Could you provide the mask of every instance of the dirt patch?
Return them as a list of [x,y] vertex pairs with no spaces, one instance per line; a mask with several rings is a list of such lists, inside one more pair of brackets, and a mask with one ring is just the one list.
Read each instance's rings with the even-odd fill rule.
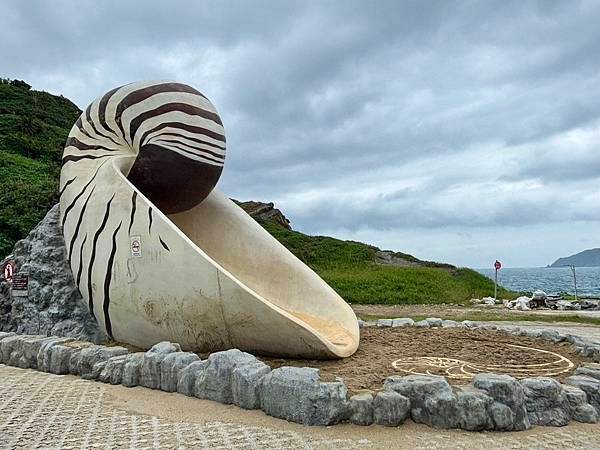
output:
[[[369,327],[361,329],[361,341],[358,351],[351,357],[339,360],[326,361],[316,360],[298,360],[260,357],[263,361],[273,368],[284,366],[315,367],[321,369],[321,378],[325,381],[333,381],[337,376],[343,379],[351,392],[381,389],[384,379],[391,375],[406,375],[410,373],[429,373],[447,376],[452,385],[468,383],[473,373],[488,372],[505,373],[520,378],[535,376],[552,376],[561,380],[570,375],[581,362],[590,360],[580,356],[572,345],[567,343],[552,344],[546,340],[515,336],[503,332],[457,328],[383,328]],[[392,365],[397,360],[397,368]]]

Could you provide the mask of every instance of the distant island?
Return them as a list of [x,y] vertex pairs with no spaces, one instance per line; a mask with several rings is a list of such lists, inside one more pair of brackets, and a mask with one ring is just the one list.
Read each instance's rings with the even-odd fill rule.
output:
[[593,249],[589,249],[567,257],[563,257],[558,259],[547,267],[559,267],[570,266],[572,265],[578,267],[591,267],[600,266],[600,248],[595,248]]

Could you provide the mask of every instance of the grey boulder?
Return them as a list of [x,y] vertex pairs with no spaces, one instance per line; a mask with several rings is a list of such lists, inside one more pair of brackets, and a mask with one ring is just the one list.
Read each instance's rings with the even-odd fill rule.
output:
[[175,352],[167,355],[161,362],[161,390],[168,392],[177,392],[177,387],[179,372],[190,364],[201,359],[196,354],[189,352]]
[[261,407],[266,414],[306,425],[331,425],[347,419],[350,414],[350,407],[347,398],[347,389],[344,383],[340,381],[332,382],[321,382],[319,378],[319,370],[314,368],[281,367],[270,372],[263,380],[261,391]]
[[574,386],[580,389],[586,393],[588,403],[592,405],[600,415],[600,380],[591,377],[580,375],[574,375],[569,377],[565,380],[568,385]]
[[429,323],[430,327],[442,327],[443,320],[440,318],[426,318],[425,320]]
[[410,400],[406,397],[392,390],[378,392],[373,401],[373,416],[375,424],[392,427],[399,426],[405,421],[411,410]]
[[161,363],[169,354],[182,351],[179,345],[167,341],[163,341],[154,345],[151,349],[147,351],[144,355],[141,371],[141,378],[140,385],[152,389],[161,389]]
[[260,396],[262,381],[267,374],[271,371],[270,367],[258,360],[256,362],[248,364],[237,365],[232,371],[231,380],[233,403],[245,409],[259,409],[261,404],[260,401]]
[[560,383],[553,378],[545,377],[537,377],[520,380],[524,389],[525,399],[525,404],[531,425],[554,426],[564,426],[568,424],[570,420],[570,408],[569,403]]
[[377,320],[377,327],[381,328],[384,327],[392,327],[393,323],[393,319],[381,319]]
[[587,395],[584,391],[577,387],[569,385],[563,385],[562,388],[569,407],[571,418],[576,421],[586,423],[597,423],[599,418],[596,409],[587,402]]
[[484,392],[470,386],[462,386],[456,388],[455,393],[457,400],[457,426],[462,429],[470,431],[479,431],[493,428],[488,411],[493,403],[493,399]]
[[[127,354],[128,350],[120,346],[110,347],[92,345],[73,355],[70,362],[70,370],[75,369],[77,375],[79,375],[85,379],[96,379],[101,374],[93,367],[98,363],[107,361],[113,357]],[[72,367],[74,362],[77,367]]]
[[69,344],[76,344],[76,342],[66,342],[51,346],[47,351],[49,354],[49,363],[47,371],[57,375],[70,374],[70,362],[73,355],[80,352],[85,347]]
[[14,331],[20,334],[36,334],[66,337],[104,343],[106,337],[91,314],[76,285],[71,270],[63,236],[58,205],[55,205],[29,234],[26,238],[19,241],[14,246],[13,255],[18,271],[28,273],[28,296],[13,296],[4,283],[0,285],[0,321],[0,329]]
[[141,371],[143,363],[144,357],[144,352],[135,352],[127,355],[124,362],[122,370],[121,382],[122,386],[131,387],[139,386],[141,381]]
[[196,381],[195,392],[195,396],[202,399],[208,399],[225,404],[229,404],[233,403],[232,376],[235,368],[245,365],[257,364],[258,360],[253,355],[241,351],[237,349],[229,349],[231,350],[213,353],[208,357],[206,368],[199,375]]
[[16,335],[15,334],[14,332],[1,332],[0,330],[0,341],[1,341],[6,338],[12,336]]
[[586,376],[600,380],[600,365],[596,364],[583,364],[575,370],[575,375],[579,375]]
[[[72,341],[72,338],[61,338],[56,340],[44,342],[40,347],[37,357],[37,369],[44,372],[50,372],[50,366],[52,351],[52,347],[59,345]],[[67,360],[67,369],[65,373],[69,373],[69,363]]]
[[577,406],[571,413],[571,418],[577,422],[586,423],[598,423],[599,419],[599,415],[595,408],[588,403]]
[[366,426],[373,424],[374,420],[373,401],[373,396],[369,393],[354,394],[350,399],[350,405],[351,411],[350,422],[356,425]]
[[205,369],[209,362],[205,361],[199,361],[193,362],[189,365],[180,371],[178,375],[177,392],[187,396],[194,396],[195,391],[195,387],[197,379],[201,372]]
[[[511,411],[513,415],[512,425],[508,426],[497,427],[498,429],[519,431],[527,429],[531,426],[525,405],[525,395],[523,386],[515,379],[507,375],[491,374],[477,374],[473,381],[473,386],[478,389],[485,391],[488,395],[496,401],[508,407]],[[503,409],[496,406],[497,410]]]
[[398,376],[392,376],[387,378],[384,383],[384,388],[388,390],[392,390],[410,399],[411,416],[413,420],[418,423],[423,423],[436,428],[455,428],[457,425],[457,401],[452,389],[445,378],[440,376],[426,375],[409,375],[404,377]]
[[121,384],[122,380],[123,367],[128,356],[129,355],[119,355],[111,358],[107,360],[98,378],[100,382],[109,383],[114,385]]
[[409,318],[396,318],[392,320],[392,327],[400,327],[413,326],[415,322],[414,321],[413,319]]

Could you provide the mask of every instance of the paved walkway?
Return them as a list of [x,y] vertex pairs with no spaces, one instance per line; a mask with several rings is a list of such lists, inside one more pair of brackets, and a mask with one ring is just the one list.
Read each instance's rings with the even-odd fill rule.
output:
[[561,429],[538,427],[519,433],[471,433],[458,430],[434,430],[422,425],[407,423],[400,428],[362,427],[346,424],[329,427],[305,427],[269,417],[258,411],[244,411],[235,407],[137,387],[132,389],[83,380],[70,376],[59,376],[0,365],[0,449],[92,449],[190,449],[194,448],[227,449],[322,449],[385,448],[494,449],[498,448],[525,449],[560,449],[565,448],[588,449],[600,448],[600,425],[573,424]]

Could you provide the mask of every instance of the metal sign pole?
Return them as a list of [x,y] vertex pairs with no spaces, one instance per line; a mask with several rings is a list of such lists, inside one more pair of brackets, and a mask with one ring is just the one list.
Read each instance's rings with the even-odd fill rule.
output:
[[495,271],[494,288],[494,301],[496,304],[497,300],[497,292],[498,276],[498,272],[502,265],[500,261],[496,260],[494,264]]
[[497,284],[498,274],[498,270],[499,269],[495,268],[495,278],[494,283],[495,281],[494,290],[494,300],[496,303],[497,299]]

